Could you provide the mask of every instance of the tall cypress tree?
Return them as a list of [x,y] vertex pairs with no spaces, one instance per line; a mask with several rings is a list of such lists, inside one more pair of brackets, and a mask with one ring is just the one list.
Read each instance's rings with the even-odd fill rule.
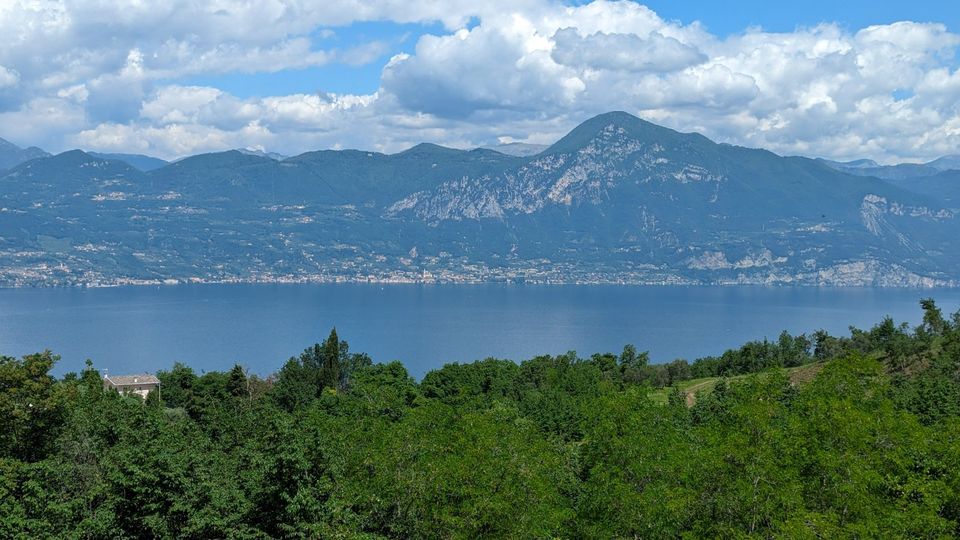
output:
[[321,349],[322,364],[320,370],[320,384],[321,388],[329,388],[340,389],[341,355],[341,343],[339,339],[335,328],[333,328],[327,340],[322,344]]

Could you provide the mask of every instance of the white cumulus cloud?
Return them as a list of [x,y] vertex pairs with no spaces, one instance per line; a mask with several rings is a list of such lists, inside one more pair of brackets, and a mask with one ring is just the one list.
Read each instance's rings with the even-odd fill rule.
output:
[[560,64],[583,68],[602,70],[649,71],[655,72],[670,71],[684,68],[705,61],[706,57],[695,47],[655,32],[644,38],[635,34],[609,33],[599,32],[582,37],[576,28],[565,28],[557,31],[552,38],[555,44],[552,53],[553,59]]

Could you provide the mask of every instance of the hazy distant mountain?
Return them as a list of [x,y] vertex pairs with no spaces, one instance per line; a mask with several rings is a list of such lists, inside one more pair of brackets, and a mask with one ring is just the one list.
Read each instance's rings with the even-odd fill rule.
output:
[[960,170],[960,155],[951,155],[942,157],[924,164],[907,163],[883,166],[879,165],[874,160],[864,159],[846,162],[840,162],[823,159],[818,160],[834,169],[861,176],[873,176],[879,178],[891,180],[900,180],[930,176],[934,176],[943,171],[952,170]]
[[259,149],[246,148],[242,149],[237,149],[238,152],[245,154],[266,157],[277,161],[281,161],[285,159],[290,156],[285,156],[277,153],[271,152],[267,152]]
[[281,161],[238,151],[196,155],[148,172],[77,151],[28,162],[0,176],[0,283],[11,285],[181,281],[334,280],[604,282],[665,283],[781,283],[909,286],[957,283],[960,278],[960,253],[955,248],[960,229],[957,200],[941,196],[933,186],[850,175],[819,161],[715,143],[700,135],[679,133],[622,113],[608,113],[588,120],[553,145],[534,156],[518,157],[487,149],[463,151],[425,143],[393,155],[353,150],[310,152]]
[[22,148],[1,138],[0,139],[0,170],[9,169],[19,164],[36,158],[49,156],[50,154],[40,148],[34,147]]
[[870,176],[887,180],[899,180],[934,175],[940,172],[938,168],[925,164],[913,164],[909,163],[881,166],[870,160],[858,160],[850,162],[837,162],[823,159],[819,159],[820,162],[836,170],[860,176]]
[[98,158],[115,160],[124,162],[144,172],[154,170],[162,167],[168,164],[168,162],[159,158],[138,154],[110,153],[105,153],[89,152],[89,155]]
[[947,155],[949,156],[944,156],[928,163],[926,165],[943,171],[948,170],[960,170],[960,155]]
[[834,161],[820,158],[822,159],[819,160],[834,168],[842,170],[851,169],[867,169],[881,167],[878,163],[870,159],[860,159],[851,161],[843,162]]
[[505,154],[518,157],[529,157],[540,153],[550,146],[548,145],[515,142],[487,147],[485,148]]

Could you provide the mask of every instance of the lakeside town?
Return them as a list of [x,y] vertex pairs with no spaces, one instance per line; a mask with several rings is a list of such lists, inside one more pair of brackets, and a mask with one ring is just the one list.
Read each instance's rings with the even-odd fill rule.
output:
[[557,262],[546,259],[515,261],[508,265],[496,266],[447,257],[420,257],[419,261],[401,256],[392,267],[385,256],[330,261],[317,270],[301,269],[294,272],[281,272],[269,267],[238,268],[232,272],[203,272],[196,275],[175,274],[158,277],[113,275],[101,268],[91,268],[85,265],[72,267],[67,263],[42,260],[23,265],[3,264],[5,254],[0,251],[0,287],[81,287],[152,286],[190,284],[273,283],[466,284],[493,283],[534,284],[625,284],[659,286],[678,285],[787,285],[856,287],[865,286],[924,288],[960,286],[957,280],[932,278],[918,275],[900,267],[867,260],[852,261],[796,274],[771,264],[760,267],[712,273],[700,268],[697,276],[683,275],[665,264],[658,266],[647,264],[596,267],[578,262]]

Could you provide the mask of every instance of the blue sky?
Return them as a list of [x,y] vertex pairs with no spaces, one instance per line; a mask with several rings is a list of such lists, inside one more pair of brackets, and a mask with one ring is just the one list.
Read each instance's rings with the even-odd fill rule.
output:
[[698,20],[704,23],[711,32],[723,35],[742,32],[750,26],[761,26],[768,31],[779,32],[790,32],[799,27],[805,27],[834,22],[853,30],[868,26],[906,20],[921,22],[940,22],[955,32],[960,21],[960,3],[949,0],[917,0],[913,1],[867,0],[806,0],[799,2],[783,2],[756,0],[743,0],[732,2],[724,2],[705,0],[653,0],[645,4],[667,19],[678,19],[686,23]]
[[0,136],[21,145],[36,145],[55,151],[72,148],[153,154],[165,158],[238,147],[261,148],[287,154],[322,148],[360,148],[394,152],[423,141],[464,148],[508,142],[549,143],[592,115],[619,108],[674,129],[701,132],[715,140],[770,149],[776,152],[843,159],[867,157],[883,162],[921,161],[960,151],[960,2],[850,2],[672,1],[446,0],[328,0],[324,2],[222,0],[215,5],[187,0],[159,2],[67,0],[43,4],[15,2],[0,5]]

